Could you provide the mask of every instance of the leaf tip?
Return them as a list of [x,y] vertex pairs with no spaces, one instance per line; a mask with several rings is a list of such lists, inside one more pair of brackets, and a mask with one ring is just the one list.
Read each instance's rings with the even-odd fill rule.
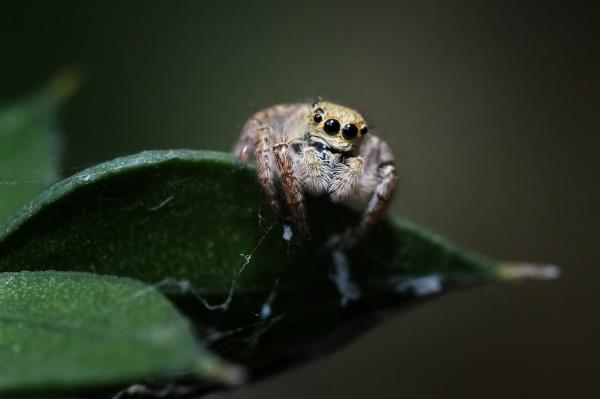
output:
[[500,280],[508,281],[525,280],[550,280],[557,279],[560,275],[561,271],[559,267],[555,265],[546,264],[546,265],[527,263],[505,263],[498,266],[497,270]]
[[228,363],[216,357],[211,356],[207,358],[205,357],[199,360],[195,368],[196,373],[198,376],[215,380],[228,386],[239,386],[245,383],[247,379],[247,373],[244,367]]

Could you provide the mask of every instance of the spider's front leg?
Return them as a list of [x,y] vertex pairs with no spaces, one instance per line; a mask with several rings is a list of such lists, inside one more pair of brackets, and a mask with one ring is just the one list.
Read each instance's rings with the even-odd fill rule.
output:
[[379,179],[377,186],[368,204],[367,208],[363,214],[359,225],[355,231],[355,235],[360,237],[370,230],[382,216],[390,203],[397,183],[397,178],[395,165],[391,162],[386,162],[379,165],[377,174]]
[[397,184],[396,168],[391,151],[386,143],[372,136],[374,138],[368,143],[364,147],[363,155],[368,166],[367,170],[360,177],[359,185],[364,189],[372,193],[366,208],[363,213],[357,226],[346,233],[343,239],[342,246],[350,248],[366,235],[381,218],[390,204]]
[[271,128],[265,127],[259,129],[256,135],[255,152],[259,180],[272,210],[277,214],[279,213],[279,202],[277,196],[277,189],[275,183],[276,172],[275,171],[275,160],[273,154],[273,148],[271,142]]
[[307,221],[307,217],[305,199],[302,187],[294,172],[294,164],[288,142],[277,143],[273,148],[273,152],[275,156],[276,163],[280,173],[282,186],[287,204],[290,210],[293,220],[297,227],[307,239],[310,239],[310,233]]
[[264,109],[256,113],[245,123],[237,143],[233,150],[238,158],[238,163],[240,167],[244,167],[252,157],[256,157],[256,164],[258,171],[258,177],[262,186],[270,206],[275,213],[279,214],[279,202],[277,194],[276,182],[277,178],[277,166],[273,154],[273,142],[279,141],[281,133],[281,121],[285,120],[289,120],[291,115],[299,112],[300,108],[298,105],[290,104],[283,104]]

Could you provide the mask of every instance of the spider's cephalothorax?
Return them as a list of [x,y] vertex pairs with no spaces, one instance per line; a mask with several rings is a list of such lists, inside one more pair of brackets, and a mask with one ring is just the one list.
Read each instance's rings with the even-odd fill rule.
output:
[[312,105],[301,104],[277,105],[254,114],[245,124],[240,138],[234,150],[243,165],[254,155],[257,163],[259,178],[269,202],[275,211],[280,211],[276,185],[281,182],[286,202],[295,223],[305,234],[309,235],[305,205],[305,194],[326,194],[335,202],[354,200],[368,196],[369,200],[358,226],[346,235],[345,246],[351,246],[375,224],[388,206],[396,184],[396,178],[393,156],[387,144],[375,135],[371,134],[363,117],[353,109],[327,102],[318,102]]
[[359,146],[363,136],[369,132],[366,123],[361,115],[357,112],[348,108],[330,103],[322,102],[313,105],[312,113],[310,118],[312,123],[308,123],[308,127],[306,133],[306,139],[311,143],[321,143],[331,150],[338,152],[351,152]]

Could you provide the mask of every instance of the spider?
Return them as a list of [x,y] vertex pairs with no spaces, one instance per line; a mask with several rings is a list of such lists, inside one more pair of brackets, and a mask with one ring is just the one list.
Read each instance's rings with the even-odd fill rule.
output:
[[363,117],[355,110],[329,102],[320,101],[311,105],[306,103],[276,105],[255,113],[244,125],[234,151],[243,167],[252,157],[256,160],[259,179],[270,206],[279,215],[282,207],[278,195],[278,183],[282,187],[286,204],[294,224],[306,238],[310,238],[305,200],[306,195],[328,195],[331,201],[349,204],[368,201],[358,225],[344,234],[342,245],[350,248],[371,229],[381,217],[390,203],[396,184],[396,173],[393,155],[388,145],[380,138],[371,134]]

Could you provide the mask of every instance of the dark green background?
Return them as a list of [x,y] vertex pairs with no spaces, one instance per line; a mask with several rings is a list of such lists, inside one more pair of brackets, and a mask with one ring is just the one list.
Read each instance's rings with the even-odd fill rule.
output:
[[63,113],[67,137],[65,174],[95,162],[146,149],[183,147],[229,150],[243,121],[255,110],[278,102],[311,100],[319,96],[358,108],[368,116],[374,131],[389,141],[398,157],[402,185],[392,210],[447,236],[462,245],[499,258],[553,262],[564,268],[560,281],[479,289],[433,301],[378,329],[336,355],[235,394],[231,398],[529,398],[598,397],[600,393],[600,325],[598,287],[600,280],[600,113],[599,12],[578,2],[557,6],[540,2],[381,2],[372,0],[357,2],[141,2],[4,2],[0,11],[0,99],[5,101],[38,85],[67,65],[85,71],[86,84]]

